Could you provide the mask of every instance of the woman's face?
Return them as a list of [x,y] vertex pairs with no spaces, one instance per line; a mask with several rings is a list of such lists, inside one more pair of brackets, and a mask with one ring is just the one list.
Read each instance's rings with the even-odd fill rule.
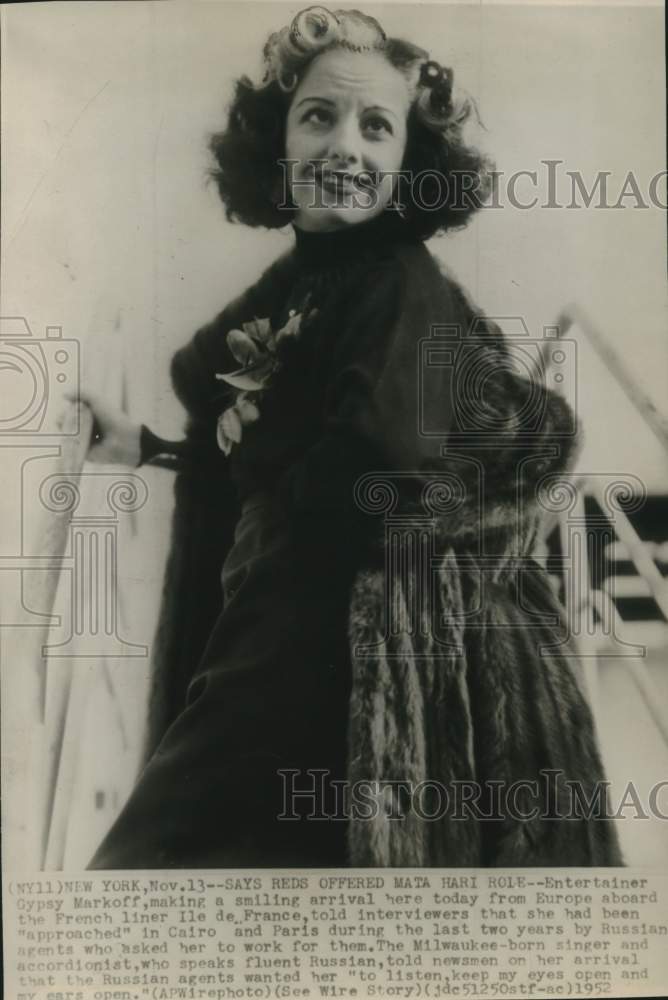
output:
[[302,229],[327,231],[358,223],[380,214],[391,199],[393,186],[392,174],[400,170],[406,144],[407,122],[410,99],[406,79],[379,52],[357,53],[336,47],[313,60],[295,92],[287,117],[286,159],[297,163],[287,166],[292,198],[297,207],[295,222]]

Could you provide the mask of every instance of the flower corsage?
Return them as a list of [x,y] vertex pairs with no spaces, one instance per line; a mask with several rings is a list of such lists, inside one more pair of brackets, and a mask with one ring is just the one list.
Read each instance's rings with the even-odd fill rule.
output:
[[258,319],[242,324],[242,329],[232,329],[227,335],[227,344],[234,358],[242,367],[231,373],[219,373],[215,376],[238,390],[234,403],[219,416],[217,426],[217,440],[219,446],[226,456],[230,455],[233,445],[241,443],[243,427],[258,420],[260,416],[259,403],[264,392],[281,366],[281,361],[277,352],[278,345],[286,338],[293,338],[300,332],[302,315],[292,309],[285,325],[276,332],[272,331],[269,318]]

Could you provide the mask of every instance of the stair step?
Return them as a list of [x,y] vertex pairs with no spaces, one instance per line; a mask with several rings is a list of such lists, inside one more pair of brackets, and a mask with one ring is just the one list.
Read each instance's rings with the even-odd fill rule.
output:
[[617,575],[608,577],[602,582],[601,588],[612,597],[616,599],[625,598],[648,597],[652,597],[652,591],[647,581],[642,577],[638,575],[630,576],[624,576]]
[[[616,541],[606,545],[604,549],[604,555],[606,559],[611,562],[632,562],[631,555],[628,547],[624,542]],[[643,547],[646,553],[656,561],[663,564],[668,567],[668,542],[643,541]]]
[[652,597],[642,596],[620,597],[616,594],[614,602],[618,613],[624,622],[636,622],[640,621],[644,622],[656,620],[660,621],[664,621],[663,615]]
[[[617,638],[624,642],[644,646],[651,653],[665,653],[668,664],[668,622],[658,621],[624,621],[617,630]],[[661,664],[662,669],[665,664]]]

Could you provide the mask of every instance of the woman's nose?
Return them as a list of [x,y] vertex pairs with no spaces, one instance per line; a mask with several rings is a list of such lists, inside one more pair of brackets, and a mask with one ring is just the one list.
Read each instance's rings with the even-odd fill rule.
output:
[[346,118],[340,121],[330,137],[328,157],[333,167],[340,165],[349,165],[358,164],[361,160],[361,137],[355,120]]

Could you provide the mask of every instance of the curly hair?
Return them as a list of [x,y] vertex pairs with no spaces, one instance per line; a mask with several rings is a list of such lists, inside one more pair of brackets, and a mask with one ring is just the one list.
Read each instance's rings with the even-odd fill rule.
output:
[[[352,12],[375,26],[382,39],[372,46],[406,77],[413,95],[407,122],[407,138],[400,180],[409,180],[411,185],[399,185],[402,221],[420,240],[466,225],[491,192],[493,181],[493,163],[463,140],[463,126],[476,107],[472,99],[454,100],[452,93],[453,72],[431,60],[423,49],[398,38],[386,38],[379,25],[371,18]],[[259,87],[244,75],[236,83],[225,130],[211,134],[207,145],[216,164],[207,173],[215,182],[229,221],[241,222],[252,227],[280,228],[292,221],[295,211],[282,204],[284,177],[280,160],[284,158],[287,115],[294,91],[315,57],[335,45],[358,50],[347,38],[291,53],[286,82],[286,59],[281,63],[281,44],[285,45],[286,32],[295,28],[289,29],[271,36],[265,47],[265,61],[274,64]],[[297,17],[321,10],[330,18],[337,18],[323,8],[310,8]]]

